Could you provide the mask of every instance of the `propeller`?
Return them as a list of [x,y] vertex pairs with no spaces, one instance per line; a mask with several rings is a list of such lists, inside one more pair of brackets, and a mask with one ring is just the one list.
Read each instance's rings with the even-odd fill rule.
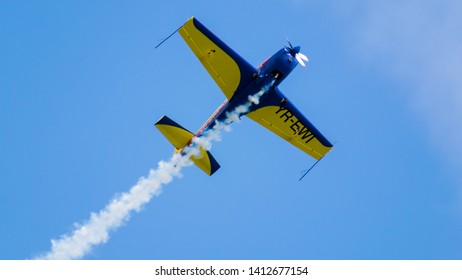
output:
[[287,40],[287,43],[290,45],[285,47],[289,49],[291,55],[294,56],[301,66],[306,67],[304,61],[309,62],[309,60],[307,56],[301,53],[300,52],[300,48],[299,46],[293,47],[289,40]]

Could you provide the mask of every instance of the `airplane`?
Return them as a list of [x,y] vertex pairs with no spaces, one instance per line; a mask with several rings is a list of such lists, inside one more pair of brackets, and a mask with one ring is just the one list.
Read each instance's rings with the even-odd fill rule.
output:
[[[293,104],[277,87],[287,77],[298,64],[304,66],[308,58],[300,52],[300,46],[294,47],[290,44],[279,50],[256,68],[250,64],[202,24],[195,17],[191,17],[187,22],[159,44],[156,48],[173,35],[178,32],[214,80],[227,98],[196,133],[192,133],[171,119],[164,115],[155,123],[155,127],[171,142],[175,149],[175,153],[183,153],[193,142],[192,138],[202,136],[218,122],[223,122],[231,112],[235,112],[237,107],[246,102],[257,93],[262,93],[257,102],[251,103],[247,111],[239,113],[239,117],[244,115],[266,128],[317,160],[313,167],[334,147]],[[212,175],[221,167],[210,152],[201,147],[199,155],[190,157],[194,164],[207,174]]]

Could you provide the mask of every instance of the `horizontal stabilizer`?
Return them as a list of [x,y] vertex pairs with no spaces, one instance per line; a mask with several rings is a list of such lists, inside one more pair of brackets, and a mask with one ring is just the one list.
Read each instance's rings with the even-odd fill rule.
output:
[[[155,125],[158,130],[164,135],[175,148],[175,153],[179,152],[186,146],[190,143],[192,139],[195,135],[194,134],[166,116],[163,116]],[[200,152],[198,156],[193,156],[190,158],[194,163],[197,166],[207,174],[211,175],[217,171],[221,167],[209,151],[206,150],[202,147],[200,147]]]
[[175,148],[176,150],[180,150],[184,147],[191,141],[194,136],[194,134],[166,116],[164,115],[155,125],[158,130],[166,137]]
[[192,156],[191,159],[197,167],[198,167],[210,176],[214,174],[220,167],[219,163],[217,162],[210,152],[206,150],[202,147],[200,147],[200,155],[198,156]]

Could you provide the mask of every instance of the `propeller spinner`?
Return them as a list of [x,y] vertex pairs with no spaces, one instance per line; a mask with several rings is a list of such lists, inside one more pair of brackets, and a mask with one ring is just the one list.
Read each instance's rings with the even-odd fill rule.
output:
[[287,41],[289,45],[285,47],[289,49],[291,55],[294,56],[301,66],[306,67],[304,61],[309,62],[309,60],[307,56],[301,53],[300,52],[300,48],[299,46],[293,47],[291,43],[287,39]]

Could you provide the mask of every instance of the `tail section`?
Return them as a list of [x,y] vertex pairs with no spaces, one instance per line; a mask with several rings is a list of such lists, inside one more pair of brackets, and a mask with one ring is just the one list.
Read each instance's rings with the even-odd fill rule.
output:
[[158,130],[166,137],[175,148],[178,152],[180,150],[188,144],[194,136],[194,134],[166,116],[163,116],[155,125]]
[[[175,148],[175,152],[181,151],[192,139],[195,135],[194,134],[166,116],[163,116],[155,125],[158,130],[166,137]],[[200,156],[192,156],[191,159],[194,163],[197,166],[207,174],[211,175],[217,171],[221,167],[218,163],[214,158],[209,151],[206,150],[202,147],[200,147]]]

